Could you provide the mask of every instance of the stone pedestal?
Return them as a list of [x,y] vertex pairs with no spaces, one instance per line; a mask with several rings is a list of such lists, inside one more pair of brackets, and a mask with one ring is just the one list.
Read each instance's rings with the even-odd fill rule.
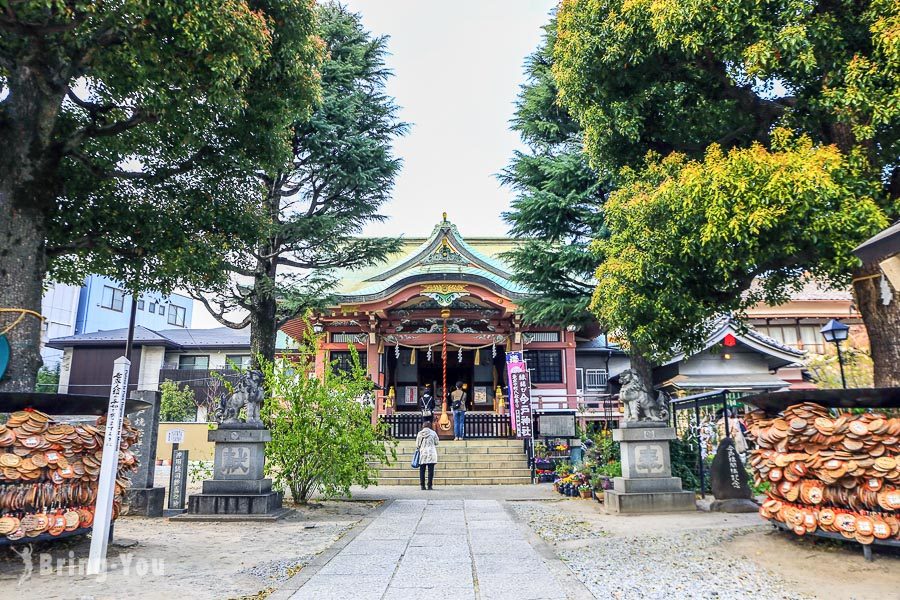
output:
[[175,520],[275,520],[286,512],[282,507],[282,494],[272,491],[272,480],[264,478],[265,444],[272,439],[267,429],[230,425],[208,432],[208,439],[215,443],[214,466],[214,478],[203,482],[202,493],[189,496],[187,513],[173,518]]
[[634,513],[654,513],[696,510],[694,492],[682,490],[681,478],[671,476],[669,441],[676,438],[674,429],[659,423],[638,422],[634,423],[625,423],[621,429],[613,430],[613,439],[620,443],[623,476],[614,478],[613,489],[605,492],[606,512],[619,514]]
[[148,408],[128,414],[128,419],[141,433],[139,442],[130,448],[137,461],[137,470],[131,478],[132,487],[127,490],[126,497],[129,508],[129,514],[151,517],[162,517],[165,488],[154,486],[155,466],[155,458],[159,420],[161,393],[156,391],[141,391],[132,392],[131,397],[150,403]]

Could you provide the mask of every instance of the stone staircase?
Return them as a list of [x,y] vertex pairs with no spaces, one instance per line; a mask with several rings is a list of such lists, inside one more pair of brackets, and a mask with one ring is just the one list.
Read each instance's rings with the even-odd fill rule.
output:
[[[462,441],[441,441],[438,446],[438,463],[435,469],[434,486],[458,485],[507,485],[531,483],[530,470],[521,440],[507,439],[474,439]],[[415,440],[400,440],[397,447],[397,461],[389,467],[379,464],[379,485],[419,485],[419,470],[409,467],[415,450]]]

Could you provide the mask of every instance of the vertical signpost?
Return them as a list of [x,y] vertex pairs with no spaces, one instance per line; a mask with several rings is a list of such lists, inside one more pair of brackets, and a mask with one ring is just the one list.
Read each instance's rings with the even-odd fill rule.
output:
[[529,374],[521,352],[506,352],[506,358],[509,388],[509,405],[511,422],[518,438],[531,438],[533,421],[530,389]]
[[168,507],[164,516],[173,516],[185,512],[184,504],[185,500],[188,459],[188,450],[178,450],[178,445],[184,441],[184,429],[172,429],[166,433],[166,442],[172,444],[172,456],[170,466],[169,494]]
[[130,361],[124,356],[115,360],[107,416],[102,456],[88,565],[88,574],[99,574],[104,570],[110,531],[121,434],[124,416],[128,382],[130,371]]

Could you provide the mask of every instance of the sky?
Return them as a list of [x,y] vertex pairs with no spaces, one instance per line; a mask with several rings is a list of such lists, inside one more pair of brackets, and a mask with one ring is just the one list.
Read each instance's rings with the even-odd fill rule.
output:
[[[401,108],[400,118],[411,125],[409,134],[395,142],[394,151],[404,161],[390,200],[381,210],[388,220],[365,228],[364,235],[423,237],[429,233],[445,210],[464,236],[503,236],[507,229],[500,216],[513,198],[511,190],[500,186],[496,176],[509,161],[515,149],[521,147],[518,135],[508,129],[519,87],[524,82],[523,61],[537,47],[556,0],[344,0],[348,8],[362,15],[364,26],[375,35],[389,35],[387,64],[394,72],[386,87]],[[196,302],[192,326],[201,329],[219,326],[200,304]]]
[[405,161],[390,202],[382,208],[389,221],[366,228],[366,235],[426,236],[445,210],[464,235],[505,235],[507,229],[500,217],[512,198],[510,190],[500,187],[495,176],[508,162],[519,142],[518,135],[508,129],[519,87],[524,82],[523,65],[525,57],[537,47],[556,0],[348,0],[348,7],[362,15],[365,27],[373,33],[388,35],[388,66],[395,72],[386,89],[401,108],[401,118],[412,125],[409,134],[395,143],[395,152]]

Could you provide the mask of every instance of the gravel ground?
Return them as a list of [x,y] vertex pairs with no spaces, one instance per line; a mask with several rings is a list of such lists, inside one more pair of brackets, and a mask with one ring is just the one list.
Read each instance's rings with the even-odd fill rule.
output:
[[552,509],[560,503],[515,502],[511,504],[519,517],[525,521],[539,535],[545,540],[552,543],[575,540],[581,540],[609,536],[608,532],[584,519],[572,514]]
[[[68,600],[73,598],[97,600],[170,600],[177,598],[212,600],[264,597],[265,592],[297,573],[317,555],[330,546],[377,506],[377,502],[322,501],[308,506],[294,506],[291,514],[276,522],[179,522],[138,517],[122,517],[115,523],[115,542],[109,549],[110,572],[102,577],[92,577],[78,571],[89,553],[89,538],[83,537],[61,540],[57,543],[34,545],[32,560],[33,571],[27,580],[17,581],[25,572],[24,560],[8,549],[0,548],[0,598],[22,600]],[[44,553],[50,566],[65,560],[65,568],[43,570]]]
[[[709,599],[737,599],[754,598],[802,599],[811,597],[795,592],[776,576],[748,560],[743,560],[721,551],[721,546],[733,538],[757,531],[759,527],[741,527],[730,529],[697,529],[666,534],[630,535],[614,535],[589,519],[572,518],[579,512],[566,510],[568,502],[517,502],[512,504],[513,510],[541,536],[553,546],[557,554],[597,598],[644,599],[696,598]],[[598,543],[587,543],[595,538]]]

